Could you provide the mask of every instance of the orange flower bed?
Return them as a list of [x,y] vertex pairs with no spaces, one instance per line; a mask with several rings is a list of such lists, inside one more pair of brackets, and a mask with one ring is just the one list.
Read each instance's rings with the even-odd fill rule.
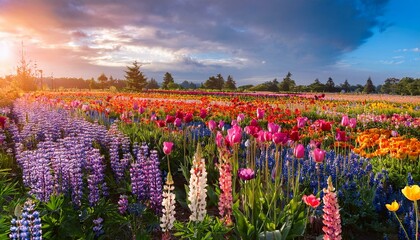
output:
[[415,138],[410,138],[410,139],[399,136],[393,137],[391,134],[391,130],[373,128],[364,131],[358,134],[356,141],[357,147],[353,149],[355,153],[368,158],[385,156],[388,155],[394,158],[401,159],[406,159],[415,160],[419,158],[420,152],[420,141]]

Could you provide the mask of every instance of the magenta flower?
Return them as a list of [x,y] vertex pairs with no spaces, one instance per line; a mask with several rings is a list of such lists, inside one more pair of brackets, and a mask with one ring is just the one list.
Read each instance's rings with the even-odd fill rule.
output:
[[302,144],[298,144],[294,149],[294,156],[297,158],[302,158],[304,157],[305,149],[303,145]]
[[150,120],[152,121],[156,121],[157,119],[157,117],[155,113],[152,113],[151,116]]
[[258,127],[258,122],[254,117],[250,122],[250,126],[253,126]]
[[265,111],[263,109],[257,108],[257,118],[259,119],[263,119],[264,117]]
[[219,129],[223,129],[224,125],[225,124],[223,120],[220,120],[218,125]]
[[313,157],[316,163],[320,163],[324,161],[326,152],[325,151],[320,149],[321,148],[317,148],[313,150]]
[[335,137],[336,141],[345,141],[347,140],[346,136],[346,132],[344,131],[339,130],[337,129]]
[[174,124],[176,127],[180,127],[182,124],[182,120],[180,118],[176,118],[175,117]]
[[237,143],[239,143],[241,142],[241,138],[242,132],[240,127],[236,125],[229,129],[227,132],[226,140],[229,145],[232,146]]
[[241,168],[239,169],[238,170],[238,174],[239,178],[245,181],[247,180],[251,180],[251,179],[255,178],[255,171],[249,168]]
[[323,120],[320,120],[321,124],[321,130],[324,131],[331,131],[331,128],[332,126],[330,122],[327,122]]
[[268,123],[267,127],[269,132],[271,133],[275,133],[279,131],[280,127],[280,126],[274,123],[270,122],[271,123]]
[[207,110],[205,109],[201,109],[200,111],[200,115],[199,115],[202,119],[206,118],[207,114]]
[[297,126],[298,128],[302,128],[305,127],[306,123],[308,119],[307,117],[298,117],[297,120]]
[[172,151],[172,150],[174,143],[172,142],[164,142],[163,145],[163,151],[165,155],[169,155]]
[[238,114],[237,118],[237,122],[239,123],[243,121],[245,119],[245,115],[243,113],[239,113],[241,114]]
[[349,119],[349,126],[352,128],[356,128],[357,124],[357,119],[356,118],[353,118]]
[[288,139],[288,137],[287,133],[279,132],[277,132],[273,134],[272,137],[273,142],[277,145],[279,144],[283,145],[287,143]]
[[191,122],[193,119],[193,115],[190,113],[186,113],[188,114],[185,114],[184,118],[184,122],[187,123]]
[[216,135],[216,144],[218,147],[222,147],[223,142],[223,138],[224,139],[222,134],[219,130]]
[[244,129],[245,132],[249,135],[251,135],[256,138],[257,136],[258,138],[258,133],[260,130],[260,128],[256,126],[246,126]]
[[349,124],[349,119],[347,115],[343,115],[342,117],[341,124],[343,126],[348,126]]
[[258,132],[258,138],[257,138],[259,142],[263,143],[264,142],[270,142],[272,139],[272,135],[271,133],[267,131],[262,130]]
[[217,125],[215,121],[214,120],[210,120],[208,123],[208,126],[209,130],[213,131],[214,130],[216,129]]

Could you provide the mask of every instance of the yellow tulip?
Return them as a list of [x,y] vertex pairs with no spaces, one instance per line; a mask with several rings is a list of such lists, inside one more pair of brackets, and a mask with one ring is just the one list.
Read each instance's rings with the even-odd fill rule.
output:
[[420,200],[420,187],[417,185],[413,185],[411,186],[406,186],[403,190],[402,188],[402,192],[406,198],[412,201],[415,201]]
[[398,202],[394,200],[391,204],[387,204],[385,205],[388,210],[392,212],[394,212],[398,211],[399,207],[400,207],[398,203],[396,203]]

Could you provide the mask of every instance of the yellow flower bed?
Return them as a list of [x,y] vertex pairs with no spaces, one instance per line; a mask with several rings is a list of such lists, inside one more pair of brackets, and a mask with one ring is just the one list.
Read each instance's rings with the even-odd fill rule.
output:
[[372,158],[373,157],[386,156],[388,155],[394,158],[401,159],[406,159],[415,160],[419,158],[420,152],[420,141],[414,137],[409,139],[402,136],[394,137],[391,136],[391,130],[372,128],[359,133],[356,139],[356,147],[352,150],[356,153],[364,157]]

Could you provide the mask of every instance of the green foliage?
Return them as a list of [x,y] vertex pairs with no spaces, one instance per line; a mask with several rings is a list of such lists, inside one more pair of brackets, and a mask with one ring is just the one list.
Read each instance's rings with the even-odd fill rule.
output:
[[176,83],[174,81],[174,79],[170,73],[168,72],[166,72],[163,78],[162,89],[169,89],[169,85],[172,83]]
[[223,239],[232,229],[224,225],[222,221],[215,217],[210,217],[207,214],[202,222],[191,222],[185,223],[177,221],[174,224],[175,231],[174,236],[178,237],[181,239],[189,239],[193,240],[206,239]]
[[125,76],[127,83],[127,85],[128,89],[136,91],[141,91],[147,84],[147,79],[144,75],[140,70],[140,66],[142,66],[136,61],[134,61],[132,65],[133,66],[127,66],[127,70],[125,71],[126,75]]
[[204,83],[204,88],[209,89],[215,89],[219,90],[223,89],[224,83],[225,85],[225,81],[224,78],[220,75],[222,74],[218,74],[216,77],[212,76]]
[[236,88],[236,82],[234,81],[232,76],[230,75],[228,75],[226,82],[224,84],[223,89],[231,90],[235,90]]
[[374,86],[372,81],[370,77],[369,77],[364,87],[364,93],[368,93],[367,94],[375,92],[375,86]]
[[291,78],[292,75],[289,71],[288,73],[285,78],[284,78],[282,82],[279,83],[279,90],[282,91],[293,91],[296,85],[295,81]]
[[276,80],[272,80],[274,81],[269,81],[255,86],[248,89],[251,91],[263,91],[278,92],[279,90],[278,84]]
[[149,89],[157,89],[159,88],[159,84],[157,82],[154,78],[151,78],[150,81],[147,82],[146,88]]

